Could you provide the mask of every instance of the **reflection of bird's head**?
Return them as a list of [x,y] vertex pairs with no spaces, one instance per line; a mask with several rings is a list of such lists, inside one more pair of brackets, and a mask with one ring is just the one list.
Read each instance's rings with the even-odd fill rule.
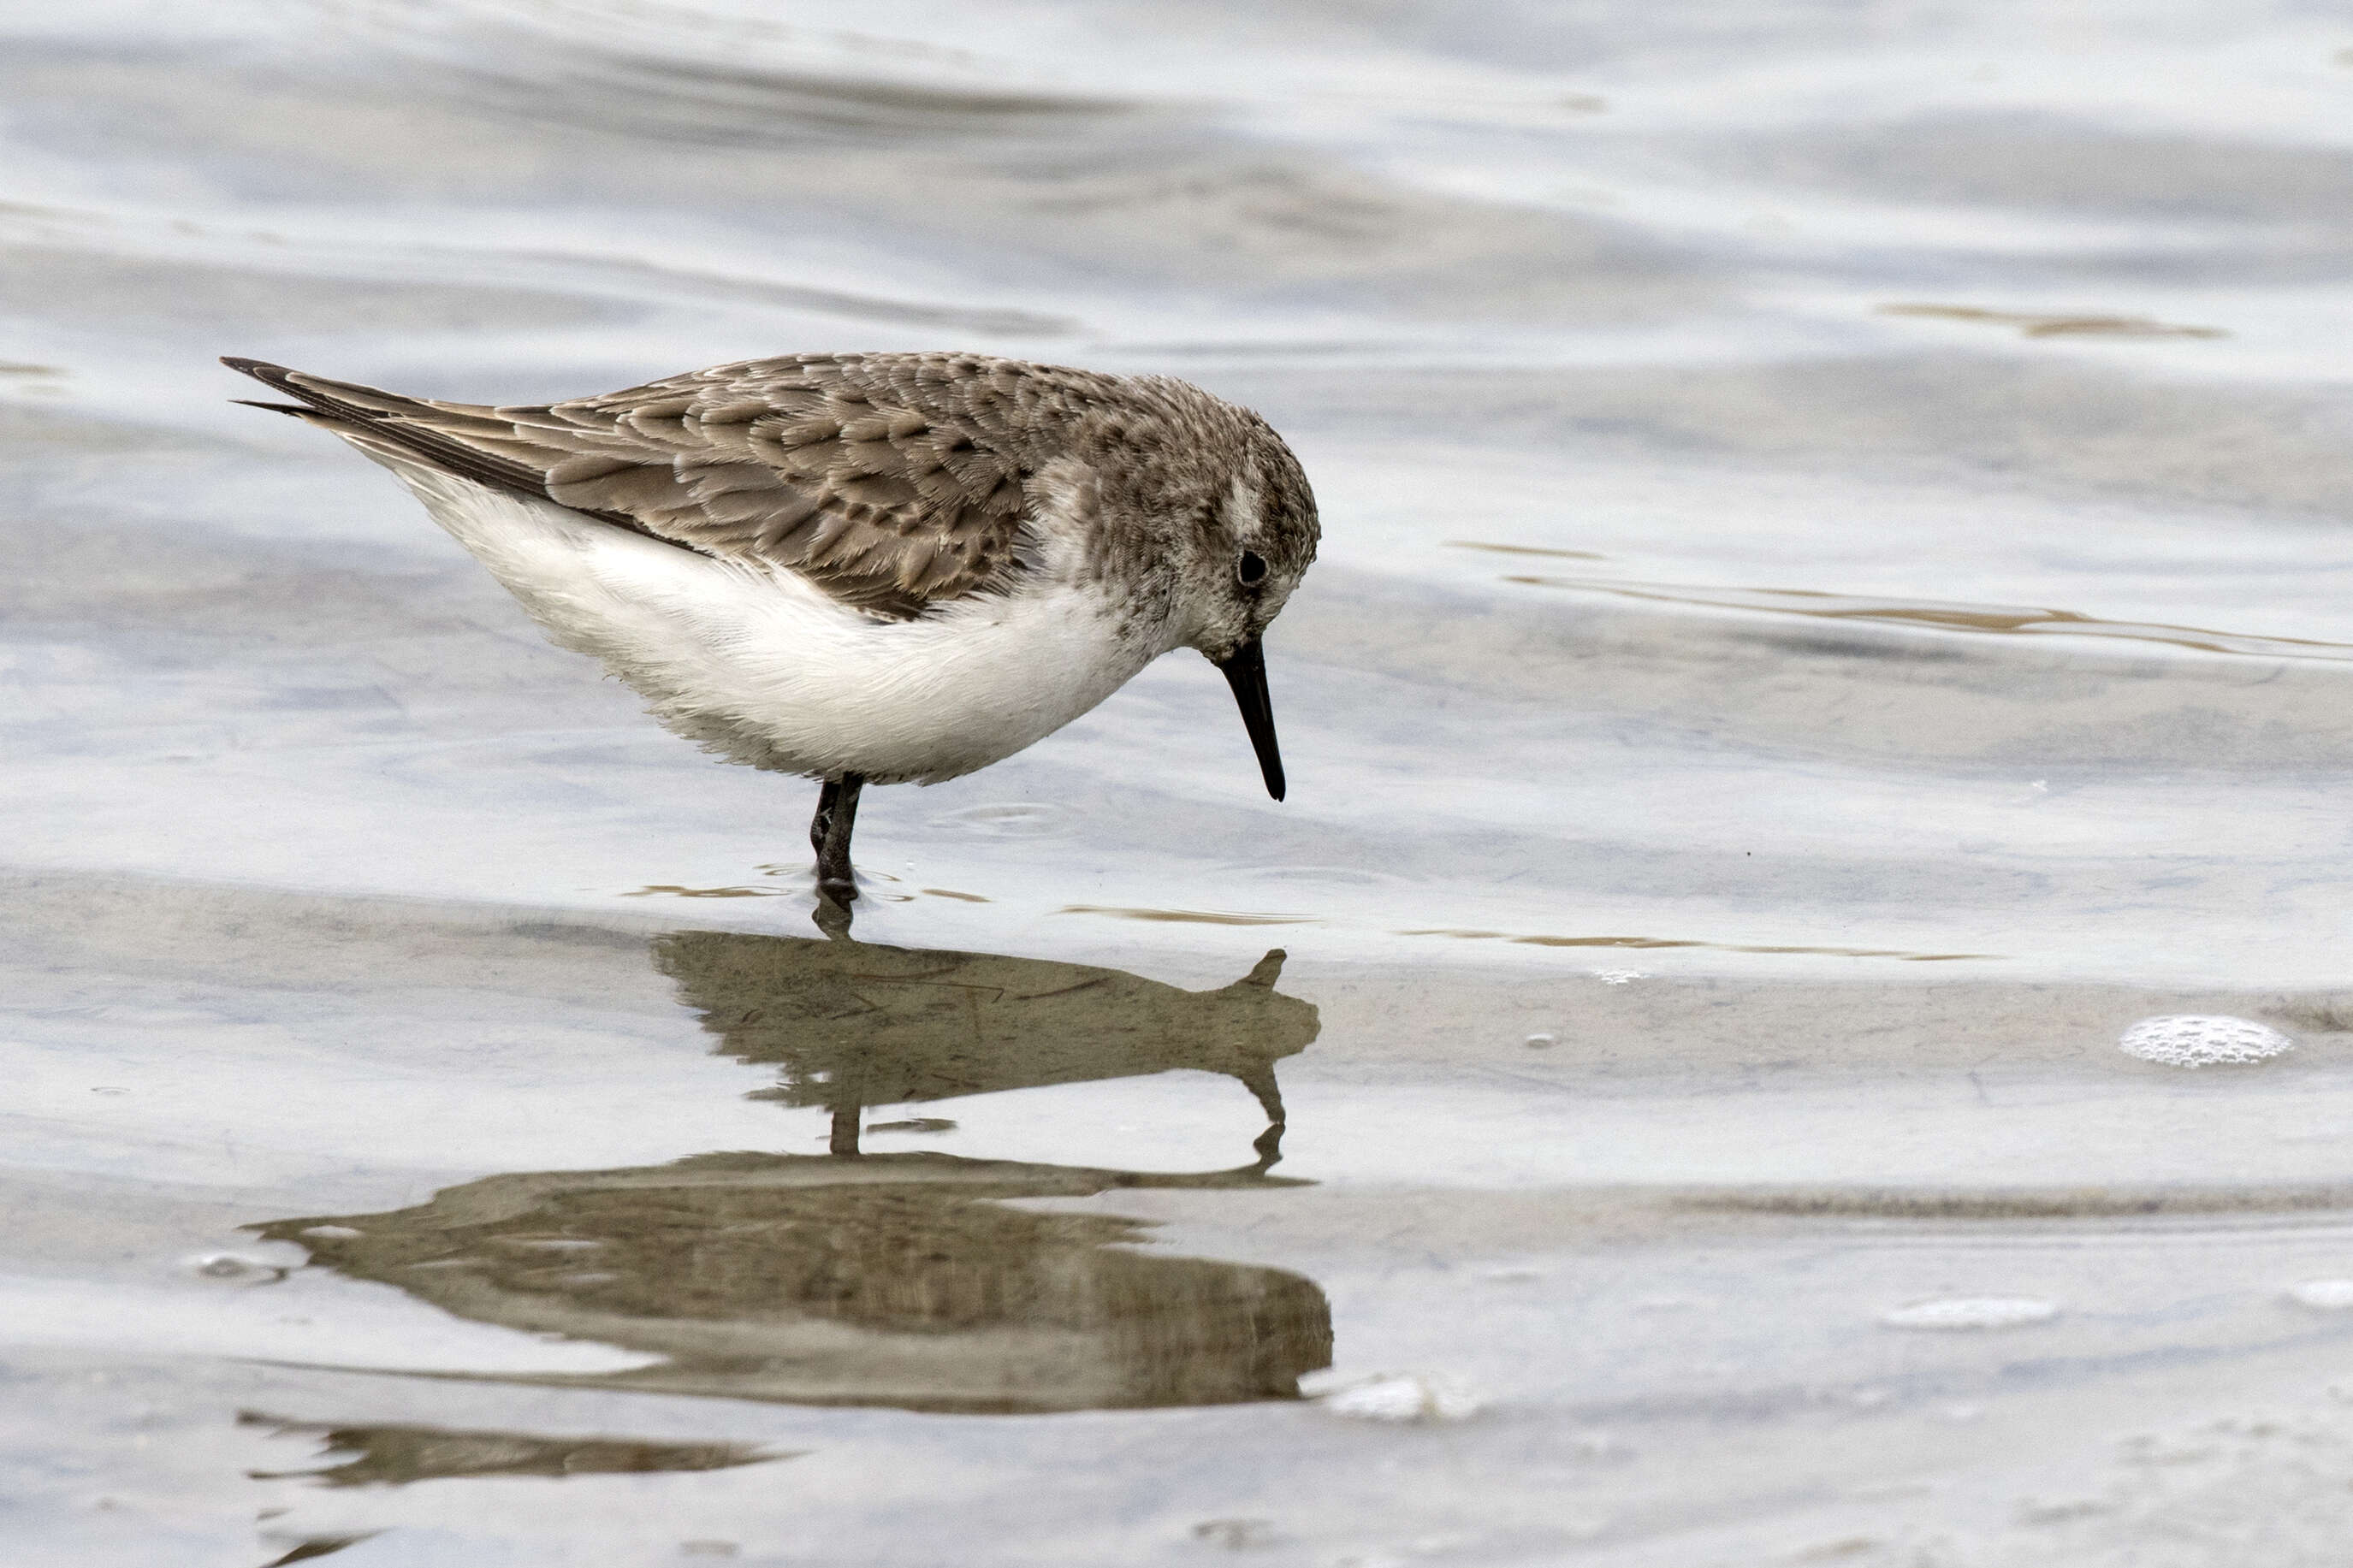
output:
[[682,931],[657,939],[654,960],[731,1057],[785,1068],[785,1101],[797,1105],[897,1103],[1191,1068],[1232,1076],[1253,1087],[1269,1080],[1273,1062],[1306,1048],[1321,1029],[1314,1005],[1274,991],[1284,954],[1271,951],[1245,977],[1218,990],[1192,992],[1117,970],[1023,958],[707,931]]

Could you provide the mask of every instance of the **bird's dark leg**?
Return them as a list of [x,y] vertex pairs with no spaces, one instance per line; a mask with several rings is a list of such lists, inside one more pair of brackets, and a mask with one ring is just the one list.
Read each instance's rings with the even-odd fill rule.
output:
[[1286,1115],[1271,1064],[1236,1075],[1258,1100],[1267,1116],[1269,1124],[1253,1143],[1253,1148],[1259,1158],[1253,1169],[1261,1174],[1282,1160],[1282,1142],[1286,1127]]
[[856,1104],[830,1107],[829,1152],[836,1157],[857,1157],[860,1154],[860,1140],[862,1107]]
[[1271,1126],[1279,1128],[1286,1124],[1286,1115],[1271,1064],[1239,1072],[1236,1076],[1259,1102]]
[[812,843],[817,854],[817,881],[820,896],[844,907],[858,897],[850,857],[850,846],[860,795],[865,782],[862,775],[849,773],[825,783],[811,829]]
[[838,803],[841,788],[840,781],[833,779],[822,780],[820,795],[811,824],[809,836],[813,852],[822,856],[830,822]]

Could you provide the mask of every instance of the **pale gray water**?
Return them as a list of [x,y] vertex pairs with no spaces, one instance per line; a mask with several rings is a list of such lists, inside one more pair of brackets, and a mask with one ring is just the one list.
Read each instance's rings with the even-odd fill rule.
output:
[[[2353,1004],[2344,952],[2352,890],[2353,26],[2303,5],[996,5],[245,0],[203,6],[100,3],[0,18],[0,834],[7,876],[0,1500],[26,1563],[252,1564],[343,1540],[338,1563],[2333,1563],[2344,1531],[2353,1334]],[[786,349],[938,346],[1182,374],[1262,409],[1297,447],[1324,502],[1324,554],[1269,645],[1292,798],[1266,802],[1221,681],[1182,655],[1033,752],[956,784],[868,797],[858,933],[942,989],[848,1007],[807,923],[807,786],[712,763],[536,632],[384,477],[314,433],[240,407],[226,352],[421,392],[513,402]],[[2253,1016],[2300,1040],[2275,1061],[2186,1073],[2122,1056],[2123,1028],[2168,1012]],[[772,1011],[839,1024],[823,1069],[899,1073],[849,1102]],[[398,1272],[453,1224],[491,1273],[426,1285]],[[2051,1306],[1976,1331],[1901,1327],[1924,1301]],[[1415,1390],[1295,1400],[1409,1375],[1447,1419],[1352,1419]],[[690,950],[744,964],[729,1026]],[[364,1485],[247,1477],[355,1462]],[[822,1158],[864,1108],[866,1161]],[[1271,1154],[1262,1066],[1287,1115]]]

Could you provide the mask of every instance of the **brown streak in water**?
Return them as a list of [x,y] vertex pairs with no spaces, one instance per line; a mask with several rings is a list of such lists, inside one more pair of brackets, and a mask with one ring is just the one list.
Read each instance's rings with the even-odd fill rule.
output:
[[[2345,662],[2353,659],[2353,644],[2240,634],[2161,624],[2112,621],[2065,610],[1890,600],[1806,590],[1737,587],[1712,588],[1567,577],[1510,575],[1502,580],[1517,584],[1611,595],[1647,601],[1963,632],[2015,635],[2073,635],[2147,641],[2227,655]],[[1786,600],[1828,602],[1820,606],[1772,602]]]
[[2018,326],[2024,336],[2097,335],[2125,337],[2185,337],[2212,339],[2230,336],[2226,330],[2213,327],[2159,322],[2150,318],[2098,313],[2075,314],[2008,311],[1975,307],[1923,303],[1903,303],[1880,306],[1878,313]]
[[976,903],[987,903],[994,900],[984,896],[949,889],[934,888],[920,889],[923,894]]
[[1690,1211],[1769,1214],[1804,1216],[1974,1220],[2130,1216],[2327,1210],[2353,1208],[2353,1185],[2315,1185],[2231,1189],[2165,1188],[1999,1189],[1978,1192],[1871,1189],[1730,1193],[1684,1196],[1672,1200],[1673,1206]]
[[676,885],[651,885],[619,895],[627,897],[662,895],[690,898],[749,898],[784,896],[770,890],[738,888],[691,889]]
[[1482,551],[1500,553],[1591,560],[1607,560],[1607,556],[1595,552],[1563,549],[1526,546],[1472,541],[1455,540],[1444,542],[1448,547]]
[[1651,949],[1700,948],[1747,953],[1815,955],[1893,959],[1908,962],[1943,962],[2000,959],[2004,955],[1970,953],[1916,953],[1897,950],[1873,950],[1822,946],[1730,944],[1691,939],[1662,939],[1624,936],[1572,937],[1542,935],[1512,935],[1506,932],[1471,929],[1433,928],[1398,931],[1400,936],[1439,936],[1466,940],[1502,940],[1516,944],[1557,948],[1587,948]]
[[1062,914],[1094,914],[1137,921],[1239,926],[1256,926],[1310,923],[1321,923],[1314,916],[1234,913],[1084,905],[1071,905],[1056,911]]
[[265,1564],[263,1568],[289,1568],[294,1564],[332,1555],[383,1532],[379,1530],[343,1534],[311,1537],[299,1542],[284,1554]]
[[1830,947],[1793,946],[1735,946],[1727,951],[1771,954],[1783,953],[1833,955],[1858,957],[1884,957],[1905,962],[1998,961],[2005,955],[1977,953],[1916,953],[1895,950],[1866,950]]

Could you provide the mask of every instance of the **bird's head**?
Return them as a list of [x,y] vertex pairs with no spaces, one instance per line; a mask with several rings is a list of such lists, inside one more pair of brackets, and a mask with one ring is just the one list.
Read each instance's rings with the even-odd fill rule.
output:
[[1193,511],[1179,605],[1180,644],[1199,650],[1225,674],[1236,696],[1271,795],[1282,799],[1286,788],[1271,710],[1261,638],[1289,600],[1314,557],[1321,531],[1314,494],[1295,457],[1277,434],[1254,414],[1236,409],[1242,421],[1229,469]]

